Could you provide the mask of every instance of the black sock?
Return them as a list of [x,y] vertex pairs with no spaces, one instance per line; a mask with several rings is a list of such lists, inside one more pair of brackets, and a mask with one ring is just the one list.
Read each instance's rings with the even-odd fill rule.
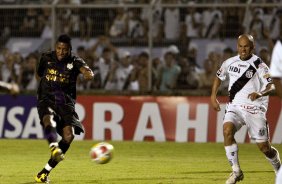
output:
[[57,136],[56,129],[50,125],[48,125],[44,130],[45,135],[47,140],[48,140],[49,144],[57,141]]
[[[48,160],[48,162],[49,166],[53,168],[51,169],[54,169],[58,163],[57,161],[51,158]],[[37,174],[40,175],[43,173],[49,174],[51,172],[49,171],[46,169],[45,168],[45,167]]]
[[64,155],[69,148],[70,146],[71,145],[63,140],[62,139],[59,143],[59,147],[62,151],[64,153]]
[[55,168],[58,163],[57,161],[51,158],[50,158],[48,162],[49,166],[53,168]]
[[37,174],[40,175],[43,173],[49,174],[51,172],[49,171],[44,168]]

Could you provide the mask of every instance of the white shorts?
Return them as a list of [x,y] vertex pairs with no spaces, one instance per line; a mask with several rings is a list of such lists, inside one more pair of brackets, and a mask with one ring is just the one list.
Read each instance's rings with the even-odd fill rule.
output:
[[265,142],[269,140],[269,130],[266,118],[266,111],[264,108],[256,107],[258,106],[241,105],[227,104],[223,123],[230,122],[232,122],[235,126],[237,132],[243,125],[247,125],[248,133],[251,139],[255,140],[258,143]]

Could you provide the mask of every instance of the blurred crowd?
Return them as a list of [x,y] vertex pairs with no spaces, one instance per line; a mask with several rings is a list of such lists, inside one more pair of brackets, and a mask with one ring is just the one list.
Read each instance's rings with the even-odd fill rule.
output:
[[[130,91],[147,92],[151,91],[170,92],[174,90],[201,89],[210,89],[216,71],[223,61],[232,56],[236,55],[236,51],[231,48],[227,47],[221,51],[210,51],[204,61],[197,61],[197,48],[189,46],[189,39],[216,39],[234,38],[243,33],[251,33],[262,47],[256,52],[268,65],[274,41],[282,38],[282,10],[275,6],[241,7],[198,7],[196,3],[211,3],[207,0],[196,1],[178,0],[154,0],[152,9],[130,6],[126,8],[125,4],[148,4],[153,2],[149,0],[105,0],[101,1],[81,0],[61,0],[58,4],[116,3],[115,8],[74,8],[64,7],[56,8],[56,33],[68,33],[72,38],[81,38],[81,40],[88,40],[96,37],[95,43],[89,47],[80,46],[73,52],[85,60],[95,73],[95,79],[90,82],[78,81],[77,86],[78,90],[84,90],[99,89],[115,91]],[[40,57],[40,53],[36,52],[24,56],[19,52],[13,52],[4,46],[11,37],[36,37],[44,39],[52,38],[54,35],[52,25],[52,8],[30,8],[4,9],[0,12],[1,21],[0,38],[0,46],[1,50],[0,57],[0,80],[7,82],[15,82],[19,84],[22,90],[35,90],[37,86],[37,81],[34,74],[37,63]],[[126,40],[125,47],[139,47],[142,40],[148,45],[149,33],[155,45],[160,45],[165,48],[165,52],[160,56],[153,58],[147,50],[141,50],[138,54],[121,49],[120,45]],[[35,0],[26,1],[22,0],[0,0],[1,4],[25,4],[34,3]],[[217,0],[216,3],[245,3],[245,1],[239,1]],[[266,1],[258,1],[252,0],[256,3],[282,3],[278,0]],[[44,5],[54,1],[38,1]],[[228,86],[222,84],[222,91]],[[164,6],[168,4],[178,6]],[[162,43],[169,40],[168,44]],[[115,40],[122,40],[121,43]],[[204,64],[199,66],[199,62]]]
[[[56,9],[56,33],[67,33],[73,37],[89,38],[101,35],[106,35],[112,38],[127,39],[147,40],[150,32],[153,34],[154,41],[171,40],[175,41],[179,40],[184,41],[190,38],[228,38],[236,37],[240,34],[246,32],[251,33],[260,39],[270,37],[273,39],[278,39],[280,32],[280,26],[282,11],[276,6],[270,6],[248,7],[250,6],[242,7],[200,7],[196,6],[199,1],[169,0],[154,0],[153,6],[143,6],[138,7],[126,6],[124,4],[147,5],[153,1],[148,0],[131,1],[127,0],[113,7],[105,8],[79,8],[61,7]],[[28,7],[30,8],[3,9],[0,11],[1,23],[1,40],[6,39],[12,36],[29,37],[27,36],[50,38],[53,34],[51,25],[52,19],[52,12],[51,8],[44,8]],[[84,4],[96,1],[78,0],[60,0],[58,4]],[[104,1],[104,5],[107,2],[117,3],[119,1]],[[266,2],[282,3],[279,0]],[[230,2],[222,0],[216,3],[224,2]]]
[[[126,50],[118,48],[112,43],[108,37],[104,36],[100,36],[95,43],[89,49],[82,46],[77,47],[74,53],[86,61],[95,74],[94,80],[90,81],[78,80],[77,87],[79,91],[99,89],[108,91],[151,92],[163,92],[168,93],[177,90],[203,89],[209,92],[216,72],[224,60],[237,54],[235,51],[228,47],[221,52],[217,51],[210,51],[207,58],[203,62],[203,67],[198,66],[196,57],[198,50],[193,47],[181,54],[177,46],[171,45],[166,48],[162,56],[153,58],[150,57],[148,50],[144,50],[137,54],[133,54]],[[1,73],[0,80],[7,82],[17,82],[22,90],[35,90],[37,87],[37,81],[35,75],[35,69],[40,57],[40,53],[31,53],[24,58],[19,52],[12,53],[9,49],[5,48],[1,50],[0,57],[1,61],[0,66]],[[271,53],[272,51],[263,46],[257,54],[269,65]],[[221,90],[226,91],[227,85],[222,85]]]

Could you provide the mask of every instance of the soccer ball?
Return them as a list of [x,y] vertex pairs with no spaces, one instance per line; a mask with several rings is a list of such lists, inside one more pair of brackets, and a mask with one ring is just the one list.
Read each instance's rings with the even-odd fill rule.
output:
[[90,152],[90,156],[92,160],[93,161],[98,164],[105,164],[109,162],[112,158],[113,156],[114,146],[106,142],[101,142],[96,144],[91,148]]

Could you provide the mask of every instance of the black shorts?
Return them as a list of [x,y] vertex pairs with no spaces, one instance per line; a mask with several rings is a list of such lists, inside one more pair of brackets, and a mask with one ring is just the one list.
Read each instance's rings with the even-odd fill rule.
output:
[[65,126],[70,125],[74,127],[74,133],[78,135],[82,132],[84,132],[84,129],[78,118],[78,116],[76,112],[75,113],[75,108],[74,104],[70,103],[71,104],[62,104],[58,105],[48,101],[40,101],[37,106],[39,116],[41,124],[42,124],[43,117],[46,115],[54,115],[54,121],[55,121],[57,125],[56,127],[57,131],[61,136],[62,130]]

